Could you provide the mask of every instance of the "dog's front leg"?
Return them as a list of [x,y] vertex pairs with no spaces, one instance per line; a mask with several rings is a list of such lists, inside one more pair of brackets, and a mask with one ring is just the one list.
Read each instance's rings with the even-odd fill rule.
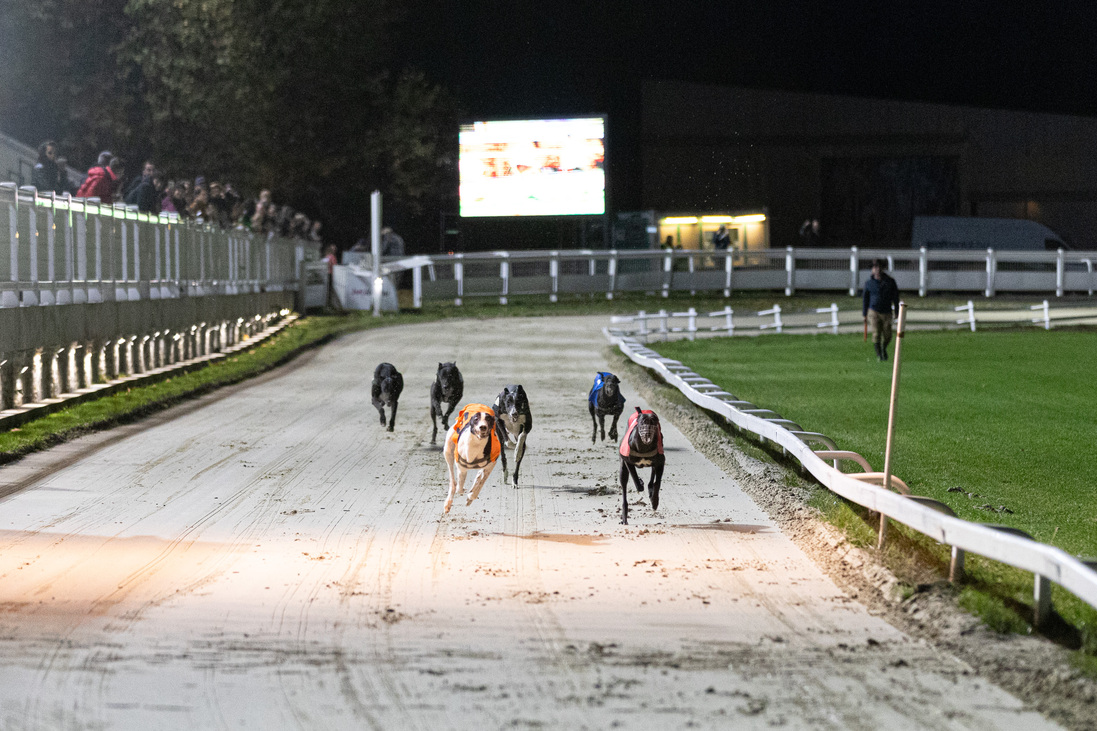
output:
[[391,407],[390,418],[388,424],[387,431],[392,432],[394,431],[394,425],[398,407],[398,401],[393,401]]
[[598,428],[598,424],[594,405],[588,403],[588,406],[593,425],[592,444],[597,444]]
[[451,442],[447,438],[444,454],[448,469],[449,483],[448,495],[444,505],[444,514],[450,511],[457,487],[457,482],[455,472],[455,450]]
[[627,499],[629,474],[633,469],[625,457],[620,457],[620,473],[619,478],[622,495],[622,516],[621,525],[628,525],[628,501]]
[[481,489],[494,468],[496,462],[489,462],[487,466],[480,471],[475,480],[471,489],[466,505],[470,505],[478,496]]
[[372,403],[378,411],[380,415],[380,422],[381,426],[386,426],[386,419],[384,409],[384,403],[378,397],[374,396],[372,399]]
[[613,414],[611,426],[609,432],[609,436],[612,441],[616,442],[618,438],[618,432],[617,428],[618,422],[621,412],[619,411]]
[[659,454],[652,459],[652,472],[648,487],[651,504],[653,510],[657,510],[659,503],[659,495],[661,484],[661,479],[663,474],[665,463],[665,455]]
[[431,444],[435,444],[437,436],[438,430],[437,417],[440,410],[440,404],[432,399],[430,411],[432,421],[433,429],[432,433]]
[[[447,429],[450,427],[448,421],[457,404],[456,400],[447,406],[448,408],[442,417],[443,421],[443,427]],[[439,404],[439,412],[441,409],[441,404]]]
[[516,487],[518,484],[520,467],[525,451],[526,438],[529,433],[526,431],[521,431],[518,436],[518,440],[515,448],[514,457],[515,465],[514,469],[513,482]]
[[600,436],[602,441],[605,441],[606,437],[605,424],[605,413],[600,411],[598,413],[598,419],[600,431]]
[[508,470],[506,453],[509,440],[508,432],[504,423],[501,419],[496,421],[496,435],[499,440],[500,446],[500,456],[502,461],[503,475],[504,483],[507,479]]

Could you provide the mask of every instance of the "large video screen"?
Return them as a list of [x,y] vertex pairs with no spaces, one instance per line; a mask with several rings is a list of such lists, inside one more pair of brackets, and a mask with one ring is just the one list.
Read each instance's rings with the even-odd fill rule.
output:
[[570,119],[481,121],[461,126],[459,135],[460,215],[465,217],[551,216],[556,215],[596,215],[605,213],[605,119],[600,117]]

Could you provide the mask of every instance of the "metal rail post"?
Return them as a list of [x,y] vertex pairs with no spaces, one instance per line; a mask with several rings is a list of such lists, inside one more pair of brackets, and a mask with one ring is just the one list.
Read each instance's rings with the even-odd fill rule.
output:
[[[381,314],[381,306],[382,284],[380,276],[382,197],[380,191],[376,190],[371,193],[371,242],[372,264],[371,283],[373,316],[378,318]],[[460,294],[456,303],[460,305]]]
[[[892,462],[893,440],[897,399],[901,370],[901,349],[904,332],[906,309],[906,303],[900,300],[898,320],[896,330],[896,339],[893,357],[893,375],[889,406],[884,469],[884,488],[890,492],[892,479]],[[886,542],[887,526],[887,516],[881,512],[877,548],[882,550]]]

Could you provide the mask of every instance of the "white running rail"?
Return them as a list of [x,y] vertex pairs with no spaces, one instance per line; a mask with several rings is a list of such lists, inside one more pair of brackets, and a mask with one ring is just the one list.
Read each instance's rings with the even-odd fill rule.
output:
[[[844,498],[910,527],[938,541],[955,549],[974,553],[1032,573],[1037,577],[1034,590],[1034,623],[1040,626],[1051,616],[1050,582],[1057,583],[1097,609],[1097,572],[1086,562],[1059,549],[1002,529],[970,522],[943,513],[937,508],[926,504],[926,499],[892,492],[869,482],[882,477],[882,473],[845,474],[836,467],[838,458],[857,459],[849,452],[838,452],[832,440],[820,434],[804,431],[796,424],[738,398],[675,360],[665,358],[634,338],[607,328],[603,332],[632,362],[656,372],[698,406],[721,416],[734,425],[775,443],[797,460],[824,486]],[[818,453],[809,446],[809,442],[823,443],[829,449]],[[821,455],[834,459],[835,464],[829,464]]]

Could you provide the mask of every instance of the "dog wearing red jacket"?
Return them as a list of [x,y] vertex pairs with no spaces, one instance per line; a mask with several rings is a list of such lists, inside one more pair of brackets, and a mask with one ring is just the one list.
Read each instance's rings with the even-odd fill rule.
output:
[[648,488],[652,509],[657,509],[659,504],[659,493],[665,462],[662,433],[658,416],[654,412],[636,407],[635,413],[629,416],[626,432],[619,449],[621,462],[620,473],[620,481],[623,499],[621,524],[628,525],[628,481],[630,475],[638,491],[643,491],[644,487],[636,468],[651,467],[651,473]]
[[443,512],[449,513],[455,495],[463,494],[468,471],[475,468],[479,471],[470,490],[466,505],[470,505],[478,496],[484,484],[490,475],[500,455],[501,445],[496,429],[496,418],[492,409],[482,404],[472,403],[462,408],[453,425],[448,430],[444,444],[444,456],[447,463],[449,479],[449,490]]

